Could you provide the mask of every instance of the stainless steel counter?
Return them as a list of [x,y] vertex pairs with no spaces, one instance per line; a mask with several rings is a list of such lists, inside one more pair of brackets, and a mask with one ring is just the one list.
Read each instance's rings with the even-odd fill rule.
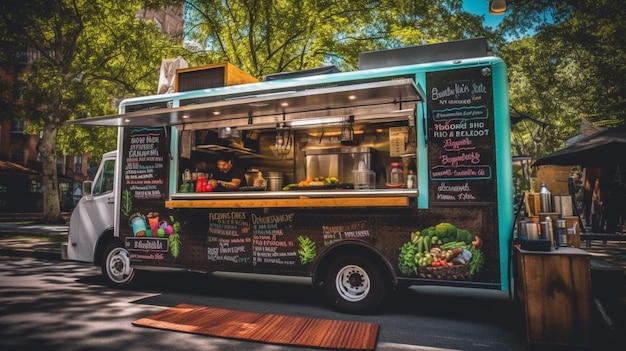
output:
[[176,193],[170,195],[171,200],[202,200],[209,199],[213,200],[224,199],[280,199],[303,198],[335,198],[348,197],[352,198],[359,197],[389,197],[396,196],[401,197],[418,198],[418,189],[381,189],[359,190],[333,189],[328,190],[299,190],[277,191],[243,191],[221,192],[187,193]]

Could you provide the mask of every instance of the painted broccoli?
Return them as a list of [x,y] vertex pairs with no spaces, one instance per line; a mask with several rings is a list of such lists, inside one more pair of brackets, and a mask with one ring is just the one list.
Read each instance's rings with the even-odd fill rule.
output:
[[453,225],[449,223],[443,222],[435,225],[435,234],[438,238],[440,240],[445,243],[457,240],[457,228]]
[[464,229],[458,229],[456,232],[456,241],[462,241],[468,244],[472,243],[474,239],[474,235],[473,235],[468,231]]

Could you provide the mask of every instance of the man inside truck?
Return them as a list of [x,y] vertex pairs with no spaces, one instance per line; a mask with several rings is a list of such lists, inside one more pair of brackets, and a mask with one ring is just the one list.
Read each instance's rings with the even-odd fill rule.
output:
[[231,154],[223,153],[217,157],[217,170],[209,181],[209,183],[215,191],[227,191],[236,190],[241,186],[245,186],[247,185],[244,174],[240,169],[233,165],[233,158]]

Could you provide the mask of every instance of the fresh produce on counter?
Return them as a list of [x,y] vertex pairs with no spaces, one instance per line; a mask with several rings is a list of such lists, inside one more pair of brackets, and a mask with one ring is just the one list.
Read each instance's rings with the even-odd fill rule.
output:
[[337,177],[331,176],[333,177],[310,177],[297,183],[292,183],[284,186],[281,190],[289,190],[293,188],[300,187],[325,186],[333,184],[337,184],[340,183]]

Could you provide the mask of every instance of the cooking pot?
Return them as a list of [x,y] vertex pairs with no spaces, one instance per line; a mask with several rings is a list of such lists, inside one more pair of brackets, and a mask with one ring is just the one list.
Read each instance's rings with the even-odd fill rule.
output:
[[270,191],[278,191],[282,190],[283,184],[284,176],[282,172],[266,172],[265,174],[265,178],[267,182],[267,190]]

